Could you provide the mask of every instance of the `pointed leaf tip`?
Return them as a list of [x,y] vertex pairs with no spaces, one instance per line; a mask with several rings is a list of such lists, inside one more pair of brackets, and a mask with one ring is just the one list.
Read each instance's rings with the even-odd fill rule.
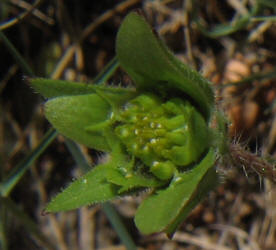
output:
[[34,89],[36,91],[42,95],[46,98],[52,98],[62,96],[70,96],[77,95],[90,94],[95,93],[95,89],[94,89],[93,85],[88,85],[88,84],[69,81],[41,78],[29,78],[28,80],[31,85]]
[[161,94],[167,94],[169,93],[179,97],[189,96],[195,102],[206,119],[208,120],[213,109],[214,101],[214,95],[209,81],[202,77],[200,74],[178,60],[161,40],[156,35],[143,17],[133,12],[126,17],[121,25],[117,36],[116,47],[116,51],[120,65],[124,68],[134,81],[137,87],[149,91],[159,92]]
[[89,205],[100,202],[103,202],[117,197],[118,193],[118,187],[106,181],[110,167],[113,167],[108,164],[103,164],[105,165],[100,165],[94,168],[83,176],[77,180],[73,182],[62,192],[57,195],[48,205],[45,210],[46,213],[72,210],[78,208],[82,206]]

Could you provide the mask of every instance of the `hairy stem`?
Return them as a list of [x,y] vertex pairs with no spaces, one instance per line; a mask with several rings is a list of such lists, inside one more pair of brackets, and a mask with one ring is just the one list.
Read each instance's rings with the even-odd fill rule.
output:
[[267,178],[273,182],[276,183],[276,165],[274,164],[269,163],[266,159],[248,151],[238,144],[231,144],[229,149],[231,160],[233,165],[237,167],[242,167],[247,171],[253,170],[255,172],[261,176]]

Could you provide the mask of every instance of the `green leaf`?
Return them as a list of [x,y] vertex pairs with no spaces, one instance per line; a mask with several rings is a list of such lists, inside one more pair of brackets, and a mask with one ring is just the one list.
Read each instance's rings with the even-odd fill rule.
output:
[[114,184],[118,185],[122,186],[121,187],[118,192],[118,193],[122,193],[133,190],[133,189],[142,188],[155,188],[164,185],[164,182],[161,181],[156,178],[148,176],[145,176],[138,172],[134,172],[130,173],[128,172],[124,172],[128,170],[126,170],[122,167],[121,169],[113,169],[109,172],[108,181]]
[[217,183],[217,176],[214,168],[215,158],[215,154],[213,150],[210,150],[203,160],[195,167],[189,171],[177,174],[176,175],[167,189],[160,190],[145,200],[143,202],[138,209],[135,218],[135,222],[140,231],[146,234],[157,232],[164,231],[169,235],[173,234],[179,224],[188,216],[191,211],[207,194]]
[[31,85],[36,91],[42,95],[47,98],[52,98],[61,96],[90,94],[95,93],[95,89],[93,85],[89,85],[84,83],[79,83],[70,81],[39,78],[30,78],[29,81]]
[[209,82],[205,79],[197,72],[191,69],[186,65],[180,62],[169,50],[164,43],[160,40],[142,17],[135,13],[130,13],[123,22],[117,36],[116,51],[120,64],[134,80],[138,88],[144,90],[157,93],[158,91],[160,95],[171,95],[182,98],[188,95],[200,109],[206,119],[209,119],[211,113],[213,108],[214,100],[214,95]]
[[275,0],[258,0],[258,3],[268,7],[270,7],[274,9],[275,12],[276,10],[276,4]]
[[[180,212],[176,218],[168,225],[165,231],[167,235],[171,238],[177,229],[178,226],[188,217],[195,206],[199,204],[202,200],[208,196],[209,192],[215,189],[219,183],[219,177],[217,173],[214,164],[215,164],[215,160],[213,157],[213,161],[209,163],[209,169],[205,172],[198,173],[197,179],[195,181],[199,181],[197,184],[193,193],[190,197],[189,201],[183,206]],[[208,166],[204,167],[202,164],[202,169]],[[181,191],[180,187],[178,190]],[[204,163],[208,164],[207,162]],[[203,169],[201,170],[204,171]],[[201,175],[201,180],[200,178]]]
[[103,202],[117,197],[118,193],[118,186],[107,182],[106,178],[110,169],[112,169],[112,162],[107,164],[99,165],[80,178],[74,182],[62,192],[55,197],[49,204],[46,208],[45,212],[52,212],[65,211],[75,209],[85,205],[93,204],[99,202]]
[[[107,125],[112,113],[111,107],[103,98],[96,94],[88,94],[90,95],[69,96],[59,97],[52,99],[46,103],[46,117],[55,128],[62,134],[71,139],[95,149],[105,151],[111,151],[101,131]],[[89,131],[85,128],[98,125],[98,131]]]
[[230,23],[222,24],[218,24],[214,26],[211,30],[207,30],[204,26],[199,23],[201,22],[197,22],[197,25],[199,29],[203,34],[212,38],[217,38],[221,36],[224,36],[229,35],[242,29],[246,27],[250,22],[251,15],[246,15],[242,17],[239,20],[232,24]]
[[29,81],[31,85],[36,91],[42,95],[47,98],[52,98],[64,96],[84,95],[87,94],[98,93],[104,96],[114,105],[121,105],[125,101],[133,97],[135,93],[134,89],[126,88],[114,87],[88,84],[84,83],[68,81],[63,80],[59,80],[40,78],[30,78]]
[[248,9],[248,13],[240,16],[239,18],[229,22],[225,23],[221,23],[214,26],[210,29],[205,28],[205,26],[201,24],[202,22],[200,21],[198,11],[194,11],[193,16],[193,18],[198,28],[203,34],[212,38],[217,38],[223,36],[229,35],[245,28],[249,25],[252,20],[252,17],[258,13],[260,5],[260,0],[259,0],[255,2],[257,3],[252,4],[252,8]]

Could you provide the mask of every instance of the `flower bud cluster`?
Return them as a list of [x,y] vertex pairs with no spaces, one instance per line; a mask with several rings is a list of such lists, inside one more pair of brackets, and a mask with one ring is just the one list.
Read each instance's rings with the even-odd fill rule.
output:
[[141,160],[145,165],[149,167],[151,173],[161,180],[167,180],[171,178],[176,170],[196,162],[201,155],[208,147],[208,127],[203,117],[189,102],[176,98],[170,99],[163,103],[157,96],[144,94],[135,98],[125,105],[119,116],[119,124],[115,129],[115,133],[126,147],[127,151]]

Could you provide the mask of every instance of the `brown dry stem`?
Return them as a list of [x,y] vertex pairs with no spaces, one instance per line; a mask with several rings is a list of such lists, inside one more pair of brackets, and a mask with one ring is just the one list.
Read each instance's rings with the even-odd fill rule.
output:
[[230,145],[229,151],[231,159],[231,164],[236,167],[243,167],[245,171],[252,172],[252,170],[258,174],[260,176],[268,179],[275,183],[276,183],[276,165],[269,163],[266,159],[248,151],[245,148],[238,144],[234,143]]

